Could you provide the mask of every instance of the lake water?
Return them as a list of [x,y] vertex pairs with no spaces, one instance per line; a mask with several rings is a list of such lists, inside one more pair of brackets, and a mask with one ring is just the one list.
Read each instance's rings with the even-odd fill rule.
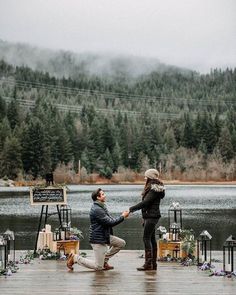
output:
[[[221,250],[224,242],[229,235],[236,235],[236,185],[166,185],[166,197],[161,201],[161,211],[162,217],[158,223],[168,228],[168,210],[172,202],[179,202],[182,208],[183,222],[183,228],[188,229],[193,229],[196,237],[205,229],[212,235],[212,244],[213,250]],[[41,206],[34,206],[30,205],[29,188],[0,188],[0,234],[8,228],[14,231],[16,236],[16,249],[34,249],[35,241],[39,220],[41,210]],[[96,185],[72,185],[68,187],[68,203],[72,210],[72,225],[83,231],[84,238],[81,242],[81,249],[91,249],[88,240],[89,218],[88,216],[91,205],[91,192],[99,187]],[[103,190],[107,193],[107,206],[111,214],[115,216],[141,200],[140,194],[144,185],[102,185]],[[142,237],[141,212],[136,212],[122,223],[114,228],[114,234],[125,239],[127,243],[126,249],[143,249]],[[52,228],[58,227],[58,220],[57,215],[53,215],[48,218],[48,223],[52,225]],[[56,206],[49,206],[49,213],[56,212]]]

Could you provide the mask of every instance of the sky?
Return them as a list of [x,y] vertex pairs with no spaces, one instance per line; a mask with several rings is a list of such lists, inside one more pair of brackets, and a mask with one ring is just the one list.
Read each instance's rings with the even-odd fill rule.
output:
[[78,53],[88,53],[117,54],[156,58],[167,64],[190,68],[202,72],[209,72],[211,68],[217,68],[236,67],[236,0],[230,0],[6,0],[0,0],[0,39],[5,41],[26,43],[44,48],[68,50]]

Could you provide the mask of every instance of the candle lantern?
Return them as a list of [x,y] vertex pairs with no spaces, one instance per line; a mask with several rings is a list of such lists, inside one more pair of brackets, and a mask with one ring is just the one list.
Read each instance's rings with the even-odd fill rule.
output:
[[168,213],[168,220],[169,230],[171,224],[175,223],[179,225],[180,229],[182,229],[182,209],[179,204],[178,202],[173,202],[169,208]]
[[54,241],[58,241],[61,240],[61,233],[60,229],[56,228],[54,232],[53,233],[53,239]]
[[159,239],[165,239],[166,237],[167,230],[166,229],[164,226],[159,226],[157,229],[157,233],[159,237]]
[[236,239],[232,235],[228,237],[223,246],[223,268],[225,272],[230,273],[234,272],[236,270],[234,269],[236,266],[236,258],[234,254],[234,252],[236,249]]
[[7,258],[8,262],[11,261],[15,261],[15,237],[14,232],[8,229],[4,232],[3,236],[6,241],[7,245]]
[[61,223],[61,231],[64,232],[63,237],[61,238],[68,239],[69,239],[70,230],[71,226],[71,209],[69,205],[61,205],[60,209]]
[[0,235],[0,271],[6,269],[7,261],[7,242],[2,235],[1,237]]
[[170,237],[172,241],[179,241],[180,229],[180,228],[179,224],[175,223],[172,223],[170,226],[169,233],[170,231]]
[[180,259],[180,246],[178,245],[176,245],[173,251],[173,258],[177,260],[179,257]]
[[211,250],[212,252],[211,245],[211,241],[212,237],[208,232],[207,230],[203,230],[197,239],[197,261],[198,265],[202,265],[205,262],[211,264]]

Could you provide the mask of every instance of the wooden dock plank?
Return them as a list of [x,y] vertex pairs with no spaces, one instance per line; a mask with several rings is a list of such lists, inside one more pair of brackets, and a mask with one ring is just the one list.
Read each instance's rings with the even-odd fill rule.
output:
[[[43,261],[36,258],[31,264],[25,265],[20,265],[20,270],[15,274],[9,277],[0,277],[0,294],[23,294],[28,295],[33,293],[37,295],[52,294],[92,294],[134,294],[138,295],[142,294],[175,295],[181,294],[182,295],[213,295],[217,294],[232,295],[236,293],[236,278],[216,277],[209,277],[206,272],[198,270],[196,266],[184,267],[174,263],[158,263],[158,271],[138,272],[135,268],[143,264],[143,259],[137,258],[143,251],[131,251],[127,250],[121,252],[109,261],[115,268],[114,270],[97,272],[75,265],[74,272],[67,272],[65,261],[55,261],[49,260]],[[86,251],[88,257],[92,258],[93,251]],[[222,263],[215,264],[217,269],[221,268]]]

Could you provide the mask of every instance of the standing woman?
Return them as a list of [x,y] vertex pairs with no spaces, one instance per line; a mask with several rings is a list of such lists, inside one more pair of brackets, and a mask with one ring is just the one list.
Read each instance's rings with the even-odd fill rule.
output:
[[131,213],[141,209],[142,211],[143,222],[144,230],[143,235],[143,239],[145,250],[145,264],[141,267],[136,269],[140,271],[151,270],[157,270],[157,244],[155,235],[156,227],[157,223],[161,216],[159,207],[161,199],[163,199],[165,195],[165,188],[163,183],[159,179],[159,172],[155,169],[148,169],[145,173],[146,184],[142,193],[142,201],[135,205],[129,208],[129,210]]

